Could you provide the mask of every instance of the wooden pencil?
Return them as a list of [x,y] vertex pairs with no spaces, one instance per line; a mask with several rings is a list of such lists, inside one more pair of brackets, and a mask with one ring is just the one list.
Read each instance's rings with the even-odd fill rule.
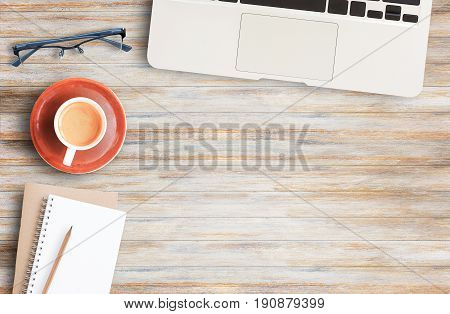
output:
[[53,265],[50,273],[46,282],[42,294],[46,294],[50,286],[59,264],[71,235],[72,230],[73,226],[72,225],[66,234],[60,248],[57,256]]

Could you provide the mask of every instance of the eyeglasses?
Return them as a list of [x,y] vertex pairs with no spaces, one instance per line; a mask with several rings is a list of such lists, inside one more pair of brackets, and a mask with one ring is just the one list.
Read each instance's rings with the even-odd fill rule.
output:
[[[53,39],[32,42],[14,45],[13,50],[14,54],[19,58],[12,62],[11,65],[17,67],[22,64],[36,52],[40,51],[57,50],[60,58],[63,58],[66,50],[76,49],[81,54],[85,53],[82,46],[87,46],[92,44],[103,43],[128,53],[132,48],[132,47],[123,43],[123,40],[126,36],[126,28],[115,28],[108,30],[77,35]],[[66,43],[66,45],[62,45],[61,43]]]

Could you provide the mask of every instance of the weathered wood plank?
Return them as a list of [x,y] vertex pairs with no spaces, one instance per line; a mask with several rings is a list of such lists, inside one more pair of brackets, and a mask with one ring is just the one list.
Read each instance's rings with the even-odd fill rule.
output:
[[[191,122],[193,127],[182,127],[177,129],[178,119],[168,113],[128,114],[128,127],[126,143],[113,164],[117,165],[145,166],[169,164],[222,165],[263,165],[267,168],[294,165],[301,166],[299,155],[295,153],[296,141],[303,136],[299,147],[307,163],[313,165],[449,165],[450,115],[446,113],[435,114],[431,113],[414,114],[406,113],[337,113],[329,114],[289,113],[283,114],[283,120],[284,135],[280,135],[275,128],[243,131],[241,127],[253,123],[258,126],[274,115],[270,113],[259,113],[243,115],[239,113],[177,113],[183,120]],[[20,113],[5,113],[0,116],[0,144],[5,148],[0,157],[0,165],[41,165],[42,161],[34,149],[29,139],[28,122],[28,114]],[[207,122],[218,128],[214,132],[208,128],[204,131],[202,125]],[[307,125],[309,126],[306,134],[301,130]],[[214,148],[214,153],[210,150],[207,144]],[[230,121],[236,124],[230,126]]]
[[[120,52],[115,52],[108,46],[100,42],[93,42],[86,45],[84,51],[85,58],[76,53],[67,52],[62,60],[57,56],[57,52],[49,50],[44,50],[37,53],[31,58],[26,61],[26,65],[42,63],[47,64],[68,64],[79,63],[77,64],[92,63],[106,64],[110,63],[131,64],[147,64],[147,53],[148,37],[140,38],[126,38],[125,43],[134,47],[131,51],[125,54]],[[448,37],[430,37],[427,56],[427,64],[436,64],[447,63],[450,52],[450,36]],[[6,63],[8,64],[16,58],[13,54],[11,48],[16,44],[35,40],[35,38],[14,37],[12,38],[3,38],[0,47],[0,63]],[[104,54],[107,53],[108,57],[106,59]]]
[[[228,266],[243,266],[254,267],[261,266],[290,267],[309,266],[313,267],[330,266],[339,266],[343,267],[354,266],[399,266],[398,262],[394,260],[369,243],[359,241],[338,243],[334,242],[246,242],[242,243],[228,242],[143,242],[125,241],[121,247],[117,266],[129,267],[168,266]],[[400,242],[376,242],[377,247],[409,266],[450,266],[450,253],[448,249],[450,243],[445,241],[428,241],[424,242],[416,241],[404,241]]]
[[0,268],[5,267],[13,268],[15,265],[16,254],[17,248],[17,241],[0,241]]
[[[244,115],[240,113],[195,113],[187,112],[174,114],[166,112],[143,113],[127,113],[127,138],[128,142],[145,141],[151,141],[156,144],[163,141],[179,141],[189,145],[202,139],[222,145],[229,139],[233,140],[233,146],[243,145],[241,141],[256,142],[267,140],[274,142],[289,142],[289,135],[295,135],[295,141],[301,135],[306,136],[302,145],[313,144],[318,145],[330,143],[356,144],[370,140],[374,140],[381,144],[406,144],[413,143],[420,144],[422,140],[432,144],[446,143],[449,139],[450,113],[423,113],[419,114],[411,113],[283,113],[281,118],[273,113],[248,113]],[[0,117],[0,140],[4,141],[13,140],[30,140],[29,131],[29,113],[3,113]],[[263,124],[270,119],[270,123]]]
[[1,10],[10,10],[22,12],[45,11],[67,12],[68,11],[114,11],[137,12],[145,12],[151,9],[152,4],[152,0],[110,0],[106,1],[80,0],[39,0],[25,1],[2,0],[0,7]]
[[18,233],[20,226],[20,219],[14,218],[3,218],[1,219],[0,220],[0,241],[8,240],[9,241],[17,241],[18,239]]
[[12,293],[13,282],[14,278],[14,267],[0,267],[0,293],[4,294],[8,293],[8,294]]
[[257,268],[242,268],[236,267],[220,268],[175,268],[121,269],[116,272],[112,293],[253,293],[409,293],[441,293],[449,290],[450,268],[414,268],[415,272],[426,278],[430,278],[437,284],[433,285],[418,275],[404,268],[287,268],[283,269],[267,267]]
[[[160,218],[165,217],[223,218],[272,217],[302,218],[323,217],[323,214],[319,212],[290,192],[163,192],[152,197],[152,193],[138,192],[120,192],[119,197],[119,209],[124,211],[133,210],[128,213],[128,217]],[[450,192],[430,192],[412,193],[380,192],[341,192],[337,193],[329,192],[302,192],[300,195],[331,216],[338,218],[352,217],[357,218],[393,217],[428,218],[435,217],[450,218],[449,207]],[[19,191],[0,193],[0,218],[19,218],[21,214],[23,192]]]
[[[151,112],[156,113],[165,111],[161,107],[151,101],[153,100],[172,112],[179,113],[183,112],[200,113],[231,113],[235,112],[246,113],[277,113],[304,97],[314,89],[310,87],[202,87],[193,88],[187,87],[140,87],[136,88],[124,87],[113,87],[112,89],[119,98],[128,114]],[[450,112],[448,101],[450,97],[450,88],[442,87],[425,87],[420,96],[412,98],[402,98],[390,96],[324,89],[313,93],[295,105],[289,108],[288,112],[292,113],[325,112],[341,112],[382,113],[387,112],[414,113],[433,112],[437,113]],[[0,113],[25,113],[29,114],[36,100],[46,87],[0,87]]]
[[[0,37],[22,37],[47,38],[67,36],[78,33],[82,33],[111,28],[122,27],[127,29],[127,37],[132,38],[139,38],[148,37],[151,13],[150,8],[149,10],[138,12],[115,11],[97,12],[72,12],[68,11],[60,12],[14,12],[6,10],[2,13],[2,17],[0,21]],[[66,27],[56,27],[56,25],[63,25]],[[435,34],[440,34],[439,29]],[[439,15],[435,17],[439,19]],[[445,23],[445,19],[441,22]]]
[[[231,86],[261,87],[278,86],[305,86],[300,83],[287,82],[268,80],[248,80],[180,72],[160,70],[152,68],[148,65],[140,64],[131,64],[126,66],[127,71],[124,71],[123,65],[117,64],[105,64],[101,65],[95,64],[30,64],[17,68],[11,66],[6,64],[0,64],[0,81],[2,86],[47,86],[59,80],[70,77],[84,77],[97,80],[110,87],[173,87],[188,86],[192,87]],[[426,68],[425,79],[424,85],[429,87],[434,86],[439,86],[448,87],[450,80],[450,63],[444,63],[442,64],[428,64]]]
[[0,166],[0,186],[2,191],[22,191],[24,183],[33,182],[109,191],[156,192],[162,190],[174,192],[218,192],[266,192],[283,191],[314,192],[385,192],[412,193],[450,191],[450,175],[449,166],[320,166],[310,167],[309,171],[304,171],[300,168],[295,171],[286,170],[270,172],[271,180],[259,170],[245,170],[236,166],[231,169],[220,167],[210,171],[200,169],[196,167],[183,169],[173,166],[151,170],[139,170],[139,166],[108,166],[92,174],[80,176],[69,176],[46,165],[40,166]]
[[[300,151],[307,162],[303,164],[298,154],[286,160],[285,155],[289,155],[290,150],[289,143],[280,141],[276,142],[265,141],[260,144],[263,149],[270,146],[270,151],[265,152],[263,156],[257,154],[254,149],[256,145],[253,141],[246,145],[235,145],[228,147],[223,141],[208,141],[217,151],[211,155],[204,147],[191,141],[184,141],[178,142],[172,140],[158,145],[148,142],[127,141],[123,147],[120,153],[111,164],[115,166],[142,166],[142,169],[152,169],[169,165],[192,165],[212,168],[216,166],[258,166],[266,170],[287,168],[302,169],[302,165],[315,166],[323,165],[358,166],[412,166],[416,165],[427,166],[448,165],[450,161],[448,155],[447,144],[438,141],[431,146],[425,146],[425,140],[392,147],[380,141],[371,140],[366,143],[336,144],[305,144]],[[0,145],[9,148],[0,155],[0,166],[10,165],[37,166],[43,165],[44,161],[38,155],[30,141],[2,141]],[[177,153],[176,145],[186,146],[190,148]],[[244,147],[248,147],[251,152],[244,152]],[[350,152],[360,152],[357,157]],[[191,154],[190,149],[196,151]],[[157,148],[157,152],[152,150]]]
[[[443,60],[447,60],[449,55],[450,55],[448,50],[443,47],[448,47],[446,48],[450,49],[450,36],[445,36],[447,37],[431,37],[429,38],[427,55],[427,62],[428,64],[437,63],[442,63]],[[139,47],[138,45],[135,46]]]
[[[57,81],[63,79],[70,77],[85,77],[99,81],[110,87],[174,87],[187,86],[191,87],[216,86],[305,86],[299,83],[286,82],[267,80],[248,80],[180,72],[160,70],[152,68],[148,65],[143,64],[126,66],[127,71],[124,71],[124,66],[119,64],[105,64],[101,65],[93,64],[56,64],[52,65],[36,64],[30,64],[17,68],[4,64],[0,65],[0,81],[2,86],[48,86]],[[431,81],[433,86],[446,86],[448,82],[441,82],[441,76],[445,76],[439,71],[443,71],[450,65],[446,64],[442,64],[439,69],[429,65],[429,71],[428,76],[436,76],[436,80]]]
[[[411,270],[400,267],[296,267],[289,268],[269,267],[218,267],[208,268],[200,267],[184,268],[180,267],[126,268],[119,267],[116,271],[111,292],[116,293],[256,293],[390,293],[442,293],[450,290],[450,267],[416,267]],[[0,293],[11,293],[14,274],[12,268],[0,267]],[[427,281],[431,281],[434,285]]]
[[[228,146],[224,140],[206,140],[216,150],[213,155],[202,145],[195,142],[195,140],[167,141],[160,140],[157,144],[146,141],[137,141],[127,140],[120,153],[113,162],[113,166],[140,166],[154,168],[158,166],[169,165],[192,165],[209,167],[235,165],[261,166],[261,169],[280,169],[292,166],[297,169],[301,169],[303,165],[299,155],[289,157],[292,145],[287,141],[272,141],[266,140],[259,143],[263,150],[269,149],[260,156],[255,149],[258,145],[253,141],[248,141],[247,145],[239,144]],[[383,140],[369,139],[365,142],[361,138],[361,142],[343,143],[307,143],[301,146],[302,154],[308,166],[329,165],[352,166],[378,166],[382,165],[403,166],[420,165],[424,166],[449,165],[448,144],[443,140],[430,140],[432,145],[426,143],[426,139],[418,140],[403,144],[398,140],[399,145],[393,146]],[[30,141],[8,141],[0,141],[0,145],[8,148],[0,156],[0,166],[15,165],[31,166],[45,164],[37,153]],[[177,151],[177,145],[188,148]],[[248,152],[244,151],[247,146]]]
[[[251,239],[256,240],[303,240],[358,240],[358,237],[335,221],[328,218],[303,218],[299,219],[287,218],[258,218],[236,219],[210,218],[207,223],[203,218],[177,219],[168,223],[163,219],[146,219],[132,218],[127,221],[124,234],[124,240],[147,240],[147,238],[161,240],[185,240],[189,239],[198,240],[220,239],[233,240]],[[444,218],[376,218],[372,219],[354,218],[340,218],[338,221],[367,240],[450,240],[450,219]],[[327,230],[328,235],[322,234]],[[154,229],[148,233],[147,229]],[[185,221],[189,221],[188,226]]]
[[[367,242],[357,241],[328,242],[324,241],[272,242],[267,241],[263,242],[249,241],[250,242],[206,241],[199,242],[193,241],[122,241],[117,263],[117,267],[191,267],[195,266],[214,267],[335,267],[403,266],[396,259],[410,267],[420,266],[435,267],[450,267],[450,253],[448,249],[450,243],[446,241],[377,241],[375,246]],[[13,241],[0,241],[0,267],[14,267],[17,242]]]
[[[347,142],[359,142],[360,138],[364,138],[368,136],[382,140],[418,140],[437,141],[448,140],[450,119],[450,112],[430,113],[397,113],[393,112],[383,113],[321,113],[284,113],[279,116],[271,112],[263,113],[244,113],[238,112],[225,113],[181,112],[174,113],[168,112],[127,113],[127,135],[129,140],[133,141],[142,140],[172,140],[176,138],[182,140],[189,140],[193,138],[192,134],[201,133],[203,129],[211,130],[210,124],[217,126],[217,131],[204,132],[204,139],[227,138],[226,130],[232,132],[233,140],[239,140],[244,136],[240,130],[247,130],[243,133],[248,134],[248,140],[254,140],[259,131],[253,131],[258,127],[263,130],[272,131],[272,133],[264,134],[266,139],[276,140],[280,138],[280,132],[272,134],[283,127],[297,133],[302,131],[305,125],[309,125],[306,136],[310,136],[309,140],[319,140],[313,136],[332,136],[326,139],[331,142],[343,136],[349,136]],[[0,123],[0,140],[29,140],[29,113],[2,113]],[[269,120],[269,124],[263,124]],[[350,137],[356,140],[351,141]]]
[[[372,241],[382,241],[399,240],[422,241],[441,240],[450,241],[450,218],[444,218],[304,218],[209,218],[128,218],[124,229],[123,240],[156,241],[254,241],[337,241],[352,241],[366,239]],[[17,240],[20,220],[16,218],[2,218],[0,222],[0,240]]]

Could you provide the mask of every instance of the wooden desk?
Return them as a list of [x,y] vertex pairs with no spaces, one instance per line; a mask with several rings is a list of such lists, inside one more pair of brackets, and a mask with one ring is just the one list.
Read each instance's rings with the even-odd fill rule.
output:
[[[262,167],[268,177],[258,170],[245,170],[242,161],[259,162],[256,153],[236,150],[227,156],[225,148],[228,135],[237,146],[244,136],[239,128],[220,127],[215,140],[208,138],[218,152],[218,167],[207,171],[197,166],[189,173],[173,166],[175,158],[188,163],[185,145],[198,146],[201,133],[198,128],[203,123],[261,123],[312,90],[302,85],[275,81],[250,81],[155,70],[149,67],[145,58],[151,7],[150,0],[123,1],[61,0],[6,1],[13,5],[0,4],[0,69],[0,292],[10,293],[12,284],[23,187],[27,181],[120,192],[120,207],[123,211],[138,206],[129,213],[112,289],[113,293],[195,293],[212,292],[235,293],[317,293],[340,292],[345,293],[450,292],[450,176],[449,167],[450,145],[450,7],[437,8],[446,1],[435,1],[424,92],[419,97],[410,99],[323,89],[317,91],[272,121],[283,126],[309,124],[302,150],[310,169],[304,172],[298,160],[296,170],[270,171]],[[76,76],[92,78],[112,87],[122,101],[127,113],[129,128],[125,145],[115,160],[102,170],[90,175],[72,176],[55,171],[40,159],[30,141],[28,123],[34,101],[45,88],[55,81]],[[11,47],[14,43],[112,27],[127,27],[129,37],[125,40],[135,48],[128,54],[116,53],[98,46],[85,51],[92,61],[69,51],[61,62],[53,55],[35,56],[19,69],[7,65],[12,59]],[[172,147],[168,154],[153,155],[139,136],[139,123],[154,123],[161,128],[149,132]],[[194,126],[194,131],[181,130],[181,153],[173,150],[175,131],[164,132],[163,123],[177,124],[177,118],[152,102],[149,97]],[[266,158],[276,161],[287,144],[269,136],[274,148]],[[173,165],[152,170],[140,170],[138,164],[144,160],[148,163],[165,161]],[[211,162],[210,158],[195,156],[194,163]],[[249,133],[250,143],[257,136]]]

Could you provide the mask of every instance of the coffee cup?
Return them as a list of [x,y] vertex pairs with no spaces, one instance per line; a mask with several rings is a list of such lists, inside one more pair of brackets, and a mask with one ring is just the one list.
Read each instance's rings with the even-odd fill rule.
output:
[[54,118],[54,129],[57,136],[63,145],[67,147],[63,162],[64,166],[71,166],[77,150],[82,151],[90,149],[98,145],[105,135],[107,127],[107,121],[105,113],[99,104],[89,98],[81,97],[77,97],[68,100],[61,105]]

